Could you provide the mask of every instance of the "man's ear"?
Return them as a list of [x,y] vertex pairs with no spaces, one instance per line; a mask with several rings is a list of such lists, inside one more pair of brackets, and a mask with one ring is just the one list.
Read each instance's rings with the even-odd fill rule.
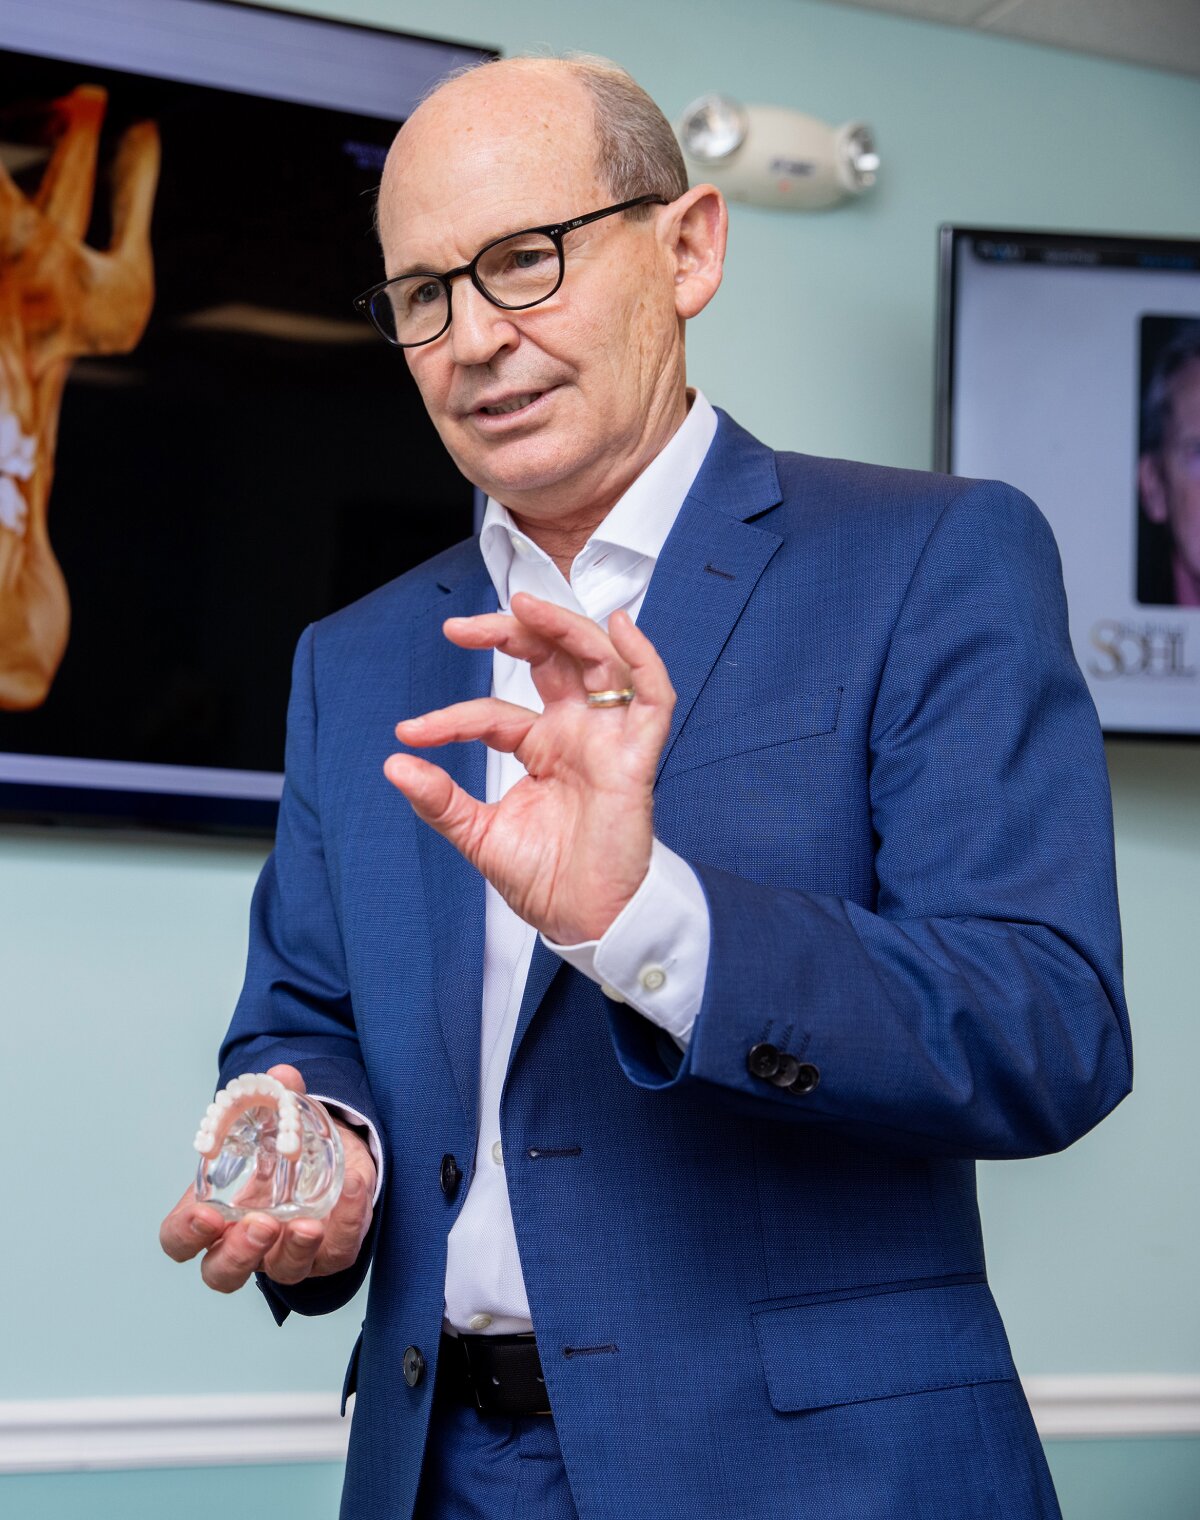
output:
[[1159,524],[1166,523],[1168,518],[1167,496],[1158,457],[1153,454],[1144,454],[1139,458],[1138,478],[1143,510],[1150,521]]
[[721,283],[728,228],[728,210],[722,193],[711,184],[702,184],[692,188],[668,206],[664,232],[674,266],[675,304],[678,317],[685,319],[695,317],[708,303]]

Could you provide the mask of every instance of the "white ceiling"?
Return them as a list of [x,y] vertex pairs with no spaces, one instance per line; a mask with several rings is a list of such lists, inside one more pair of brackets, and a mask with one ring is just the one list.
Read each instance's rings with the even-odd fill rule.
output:
[[834,0],[839,3],[970,28],[999,35],[1056,46],[1200,77],[1200,0]]

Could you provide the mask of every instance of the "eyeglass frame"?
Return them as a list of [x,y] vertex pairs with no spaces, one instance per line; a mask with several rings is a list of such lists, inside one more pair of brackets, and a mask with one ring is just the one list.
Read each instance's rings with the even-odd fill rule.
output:
[[[441,337],[450,327],[452,320],[452,281],[466,274],[483,297],[498,309],[514,311],[526,310],[551,299],[563,285],[566,267],[563,240],[568,233],[612,215],[644,205],[669,205],[669,199],[657,194],[646,194],[563,222],[519,229],[489,241],[468,263],[443,273],[419,270],[395,276],[378,283],[354,298],[352,303],[390,345],[402,348],[423,346]],[[478,274],[478,265],[487,253],[501,244],[531,234],[545,235],[554,245],[558,255],[559,271],[557,280],[549,291],[532,301],[513,304],[500,301],[485,288]],[[372,305],[376,297],[391,285],[410,279],[436,280],[442,285],[446,299],[446,321],[439,330],[428,338],[405,344],[388,334],[373,313]]]

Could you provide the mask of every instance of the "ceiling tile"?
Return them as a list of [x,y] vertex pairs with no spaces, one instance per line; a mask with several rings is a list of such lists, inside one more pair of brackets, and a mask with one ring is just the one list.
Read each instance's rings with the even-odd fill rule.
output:
[[980,24],[988,30],[1000,34],[1200,76],[1200,0],[1066,0],[1025,0],[1013,8],[991,7],[992,16],[985,10]]
[[834,0],[838,3],[929,21],[977,28],[991,33],[1200,77],[1200,0]]

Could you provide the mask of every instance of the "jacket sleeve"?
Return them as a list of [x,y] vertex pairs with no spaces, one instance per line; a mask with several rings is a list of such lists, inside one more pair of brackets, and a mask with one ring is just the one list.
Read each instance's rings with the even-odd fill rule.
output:
[[[871,908],[844,898],[770,888],[697,864],[710,913],[712,935],[704,997],[687,1052],[676,1056],[653,1028],[625,1007],[609,1005],[616,1050],[629,1079],[644,1088],[667,1089],[691,1082],[759,1117],[827,1126],[848,1138],[912,1153],[969,1157],[1019,1157],[1061,1150],[1098,1122],[1130,1090],[1131,1054],[1123,990],[1109,790],[1099,722],[1071,648],[1057,551],[1049,528],[1032,503],[1009,487],[987,481],[956,495],[927,539],[900,608],[877,689],[870,727],[869,783],[877,894]],[[749,1050],[766,1043],[810,1068],[791,1089],[752,1073]]]
[[[256,884],[251,910],[247,969],[243,988],[220,1054],[220,1081],[223,1085],[241,1072],[264,1071],[278,1062],[294,1065],[305,1078],[306,1087],[359,1112],[379,1127],[356,1033],[338,915],[328,879],[317,796],[316,751],[317,716],[314,696],[313,655],[314,630],[310,627],[301,637],[295,656],[288,713],[285,776],[275,847]],[[327,1313],[352,1298],[366,1276],[377,1225],[377,1215],[357,1263],[342,1273],[283,1287],[261,1276],[258,1282],[280,1323],[291,1308],[302,1313]]]

